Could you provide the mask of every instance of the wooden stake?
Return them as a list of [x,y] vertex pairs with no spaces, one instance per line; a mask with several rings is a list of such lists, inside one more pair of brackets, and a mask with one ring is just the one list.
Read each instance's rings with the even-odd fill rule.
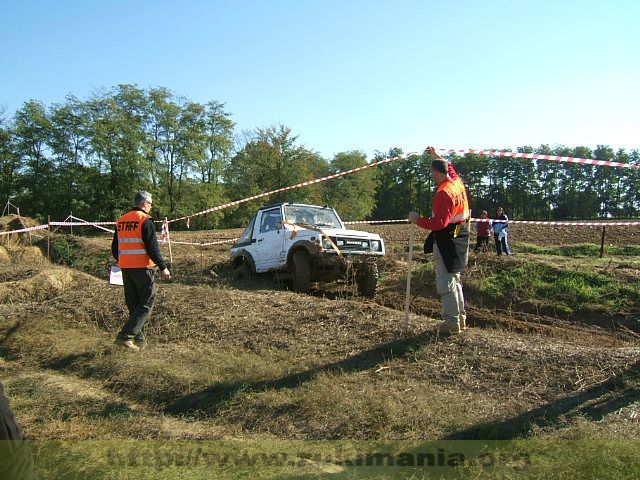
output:
[[409,330],[410,318],[410,303],[411,297],[410,293],[411,283],[412,261],[413,251],[413,239],[414,231],[413,224],[410,223],[409,242],[409,247],[407,261],[407,281],[406,286],[405,309],[405,329]]
[[47,257],[49,261],[51,260],[50,255],[50,246],[51,234],[50,215],[48,215],[48,225],[47,232],[48,230],[47,243]]
[[605,232],[605,228],[603,225],[602,230],[601,243],[600,254],[600,258],[603,258],[604,252],[604,248]]
[[169,225],[167,219],[167,217],[165,217],[165,225],[169,250],[170,259],[170,263],[173,269],[173,267],[172,250],[171,245],[169,230]]

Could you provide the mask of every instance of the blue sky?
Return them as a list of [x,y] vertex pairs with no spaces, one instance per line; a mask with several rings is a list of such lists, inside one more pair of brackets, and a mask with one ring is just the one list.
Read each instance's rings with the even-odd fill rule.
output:
[[299,143],[330,158],[339,151],[359,149],[371,156],[374,151],[398,147],[406,151],[421,150],[428,145],[445,148],[493,148],[546,143],[572,146],[606,144],[627,149],[640,147],[640,35],[640,2],[636,0],[447,1],[390,0],[294,1],[139,0],[71,1],[0,0],[0,103],[10,115],[31,97],[48,105],[63,101],[68,93],[84,99],[98,89],[131,82],[143,88],[162,86],[202,104],[214,99],[225,103],[239,131],[283,123],[299,136]]

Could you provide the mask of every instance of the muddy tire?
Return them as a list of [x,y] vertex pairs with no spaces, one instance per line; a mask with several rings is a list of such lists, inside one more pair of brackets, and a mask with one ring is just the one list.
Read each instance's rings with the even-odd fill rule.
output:
[[359,268],[356,277],[357,290],[360,295],[364,297],[371,298],[375,297],[379,275],[378,272],[377,264],[373,263],[372,264],[363,265],[363,266]]
[[246,282],[250,282],[253,276],[253,272],[252,267],[249,261],[245,257],[234,269],[234,274],[236,279],[240,281]]
[[294,291],[301,293],[308,293],[310,289],[310,269],[309,260],[307,252],[303,250],[299,250],[293,254],[292,263],[293,285]]

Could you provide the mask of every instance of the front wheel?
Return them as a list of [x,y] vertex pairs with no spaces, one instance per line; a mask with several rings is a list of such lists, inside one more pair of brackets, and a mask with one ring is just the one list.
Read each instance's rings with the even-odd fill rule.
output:
[[243,258],[242,261],[237,264],[234,269],[234,273],[237,280],[244,282],[251,282],[253,274],[251,265],[249,261],[245,258]]
[[309,260],[307,252],[303,250],[294,252],[292,260],[293,286],[294,291],[301,293],[307,293],[310,289],[310,269]]
[[368,298],[374,298],[375,296],[379,276],[378,271],[377,264],[371,263],[372,264],[367,264],[360,267],[356,275],[356,283],[359,294]]

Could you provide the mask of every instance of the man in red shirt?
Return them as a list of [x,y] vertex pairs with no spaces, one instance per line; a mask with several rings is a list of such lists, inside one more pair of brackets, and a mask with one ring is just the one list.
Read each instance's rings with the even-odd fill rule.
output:
[[434,147],[428,147],[427,151],[433,159],[431,163],[431,174],[438,187],[432,202],[432,216],[428,218],[421,217],[415,212],[409,212],[409,220],[420,227],[431,231],[426,244],[432,243],[436,272],[436,286],[442,300],[442,317],[444,321],[438,328],[440,333],[455,334],[466,328],[466,315],[462,285],[460,276],[467,264],[469,244],[469,226],[470,212],[465,187],[452,165],[435,152]]

